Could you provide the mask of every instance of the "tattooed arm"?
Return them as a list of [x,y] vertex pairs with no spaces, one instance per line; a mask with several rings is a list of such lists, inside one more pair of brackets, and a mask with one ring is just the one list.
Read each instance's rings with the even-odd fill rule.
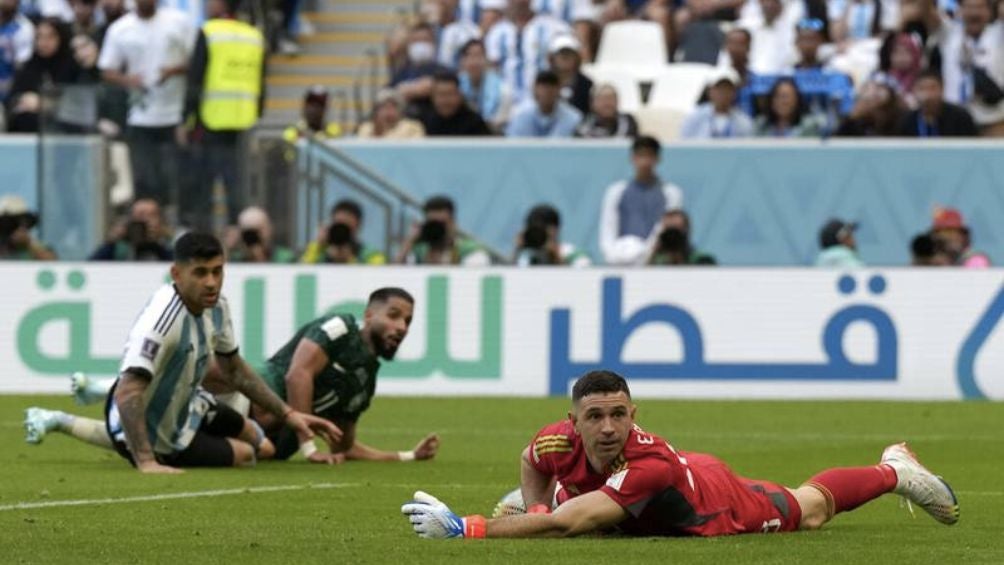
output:
[[128,369],[121,376],[115,391],[115,400],[130,451],[137,469],[144,473],[181,473],[180,469],[162,465],[157,462],[146,431],[146,408],[143,402],[143,394],[152,379],[152,375],[143,369]]

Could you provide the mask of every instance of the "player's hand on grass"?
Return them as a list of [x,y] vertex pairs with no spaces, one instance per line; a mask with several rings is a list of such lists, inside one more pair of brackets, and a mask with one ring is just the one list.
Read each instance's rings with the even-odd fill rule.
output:
[[401,509],[402,513],[407,516],[414,530],[420,537],[430,539],[442,539],[458,537],[465,537],[465,520],[454,513],[442,502],[433,496],[422,491],[416,491],[411,502],[403,505]]
[[421,440],[416,446],[413,451],[416,460],[428,460],[434,458],[439,449],[439,439],[437,434],[431,433]]
[[312,463],[334,465],[342,464],[345,460],[344,454],[338,453],[325,453],[318,451],[307,457],[307,460]]
[[141,473],[148,474],[183,474],[185,470],[160,464],[156,460],[144,461],[146,462],[137,463],[137,468]]
[[337,426],[328,420],[315,416],[295,411],[290,411],[285,417],[285,422],[288,427],[297,433],[298,437],[303,441],[313,438],[315,434],[319,435],[330,445],[334,444],[340,441],[343,435],[342,430]]

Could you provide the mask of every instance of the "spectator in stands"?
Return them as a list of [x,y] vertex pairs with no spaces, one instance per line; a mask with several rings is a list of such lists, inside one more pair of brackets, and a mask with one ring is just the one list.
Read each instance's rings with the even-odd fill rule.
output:
[[671,58],[676,61],[715,64],[723,42],[722,22],[734,22],[737,18],[739,9],[746,0],[724,0],[720,2],[704,0],[685,0],[673,11],[674,27],[672,33],[673,43],[676,47],[676,51]]
[[572,137],[583,116],[573,107],[561,99],[561,88],[558,76],[553,71],[541,71],[535,80],[533,100],[527,102],[516,109],[507,127],[506,137],[565,138]]
[[113,23],[123,16],[128,12],[126,5],[125,0],[99,0],[101,14],[103,15],[103,18],[105,30]]
[[239,241],[230,241],[228,247],[228,261],[237,262],[260,263],[292,263],[296,261],[296,256],[292,250],[274,243],[272,222],[265,210],[255,205],[242,210],[238,216],[237,225],[239,232]]
[[107,24],[101,23],[96,16],[97,14],[97,0],[72,0],[71,4],[73,12],[73,19],[71,23],[72,37],[83,36],[91,40],[95,45],[99,46],[103,43],[104,34],[107,28]]
[[344,199],[337,202],[331,209],[328,222],[319,229],[317,238],[309,244],[300,259],[301,263],[356,263],[370,265],[382,265],[386,263],[386,256],[377,249],[369,247],[362,242],[359,235],[363,221],[363,210],[355,200]]
[[942,245],[933,238],[930,233],[926,232],[914,237],[911,243],[911,265],[916,266],[950,266],[951,262],[944,250]]
[[591,266],[592,262],[587,254],[579,250],[572,243],[560,241],[560,215],[556,208],[547,204],[540,204],[531,209],[526,218],[524,228],[517,237],[514,264],[518,266],[563,265],[578,267]]
[[822,20],[814,18],[807,18],[802,20],[796,25],[795,38],[795,44],[798,55],[798,60],[793,67],[797,71],[822,71],[826,69],[826,64],[820,57],[820,49],[825,42],[825,38],[823,34],[824,25]]
[[29,210],[23,199],[15,195],[0,196],[0,260],[56,260],[56,254],[44,244],[35,239],[31,234],[31,230],[38,224],[38,216]]
[[888,75],[898,88],[899,93],[910,108],[917,107],[913,95],[913,86],[924,66],[923,55],[918,35],[910,33],[898,32],[889,34],[884,41],[879,53],[879,70]]
[[962,215],[957,209],[951,208],[936,207],[931,228],[931,234],[936,242],[945,252],[949,260],[949,264],[969,268],[987,268],[991,266],[989,255],[971,248],[971,229],[966,225]]
[[457,0],[439,0],[439,11],[436,15],[438,22],[438,37],[437,60],[441,66],[451,69],[459,69],[462,48],[471,41],[479,39],[483,36],[478,23],[468,20],[457,19]]
[[284,129],[283,138],[290,143],[295,143],[298,139],[310,138],[321,141],[338,137],[343,133],[337,122],[327,122],[329,99],[327,88],[319,85],[315,85],[308,89],[305,94],[301,114],[301,119],[296,123]]
[[459,75],[460,89],[467,103],[479,113],[495,132],[500,132],[508,120],[512,102],[512,94],[499,73],[489,66],[484,43],[480,40],[472,40],[465,45],[461,51],[461,71]]
[[514,101],[518,104],[531,99],[535,78],[540,71],[547,69],[547,55],[549,46],[556,36],[572,34],[571,29],[565,22],[546,14],[536,14],[531,5],[531,0],[510,0],[509,19],[497,23],[485,37],[488,59],[501,70],[503,78],[513,95]]
[[753,135],[753,121],[736,106],[737,91],[741,81],[734,70],[727,68],[716,68],[708,82],[708,92],[709,102],[699,105],[685,120],[681,129],[681,137],[688,139],[703,139],[747,137]]
[[436,51],[435,32],[431,25],[423,22],[414,25],[409,32],[407,46],[407,64],[393,76],[389,86],[397,89],[408,105],[408,113],[414,115],[420,115],[429,108],[433,87],[433,77],[449,70],[436,62]]
[[[42,119],[48,116],[59,118],[62,113],[58,113],[61,93],[57,89],[88,80],[93,83],[96,79],[95,67],[97,52],[93,44],[81,45],[81,49],[88,47],[86,55],[81,51],[76,54],[70,45],[70,31],[67,25],[53,18],[44,18],[37,24],[35,31],[35,48],[32,57],[16,72],[8,99],[8,130],[14,132],[37,132],[42,124]],[[49,130],[53,129],[53,124],[47,123]],[[91,113],[95,112],[96,108],[91,107]]]
[[6,102],[14,77],[16,69],[29,60],[32,56],[34,44],[34,27],[30,20],[19,12],[19,0],[0,0],[0,45],[4,46],[0,51],[0,103]]
[[828,2],[830,15],[831,31],[834,41],[839,42],[851,42],[880,36],[883,28],[883,0],[839,0]]
[[406,139],[420,138],[425,136],[425,130],[421,123],[403,116],[404,104],[403,98],[394,89],[383,89],[377,94],[372,113],[372,118],[359,126],[357,137],[364,138]]
[[301,50],[298,40],[300,24],[300,9],[302,2],[301,0],[280,0],[277,2],[282,16],[279,40],[278,44],[279,52],[284,55],[290,56],[299,54]]
[[900,17],[900,31],[915,34],[919,37],[924,58],[930,68],[941,69],[941,47],[953,22],[950,16],[939,9],[937,0],[901,0],[899,5]]
[[970,114],[965,108],[944,101],[942,77],[935,71],[928,70],[921,73],[916,79],[913,85],[913,93],[919,107],[906,115],[900,125],[899,135],[910,137],[957,137],[978,136],[979,132]]
[[728,31],[725,35],[723,48],[719,54],[717,66],[734,70],[740,78],[740,84],[745,85],[749,82],[750,73],[749,62],[752,37],[749,31],[743,28],[737,27]]
[[480,244],[459,234],[455,218],[455,205],[449,197],[437,196],[427,200],[423,206],[424,216],[424,223],[416,227],[413,234],[402,247],[399,262],[409,264],[484,266],[491,264],[490,256]]
[[818,267],[851,269],[865,267],[864,263],[859,257],[854,233],[858,226],[856,223],[851,223],[836,219],[830,219],[820,231],[819,240],[821,250],[814,264]]
[[756,136],[761,137],[819,137],[822,133],[825,124],[816,116],[808,112],[794,79],[784,77],[777,80],[772,87],[768,95],[766,112],[756,119]]
[[448,70],[436,75],[433,82],[431,108],[424,113],[422,119],[426,134],[430,136],[485,136],[492,134],[483,118],[466,104],[460,90],[460,84],[457,75]]
[[665,212],[681,208],[683,204],[683,193],[677,185],[662,182],[656,171],[660,156],[661,147],[657,140],[648,136],[640,136],[632,143],[631,158],[635,176],[629,180],[618,181],[607,188],[604,195],[600,218],[599,243],[605,262],[612,265],[641,265],[649,258],[650,241]]
[[629,114],[618,111],[618,95],[616,90],[611,84],[601,84],[593,88],[592,99],[592,111],[585,118],[576,130],[576,136],[584,138],[636,137],[638,133],[637,121]]
[[[193,154],[198,177],[187,187],[180,205],[180,215],[187,218],[190,225],[208,229],[211,223],[212,197],[215,183],[221,181],[225,190],[228,222],[233,222],[246,206],[245,169],[241,162],[240,147],[241,137],[257,123],[265,102],[265,41],[262,33],[252,26],[236,19],[236,11],[239,0],[208,0],[206,4],[207,20],[198,33],[188,70],[184,123],[194,125],[188,136],[197,146]],[[222,69],[240,68],[240,73],[228,73]]]
[[836,132],[836,136],[865,137],[886,137],[898,135],[900,125],[906,112],[906,106],[897,94],[895,86],[881,75],[878,75],[862,87],[861,91],[849,115],[844,118]]
[[716,265],[717,261],[713,255],[701,251],[694,246],[690,238],[691,232],[691,224],[689,215],[683,209],[676,209],[665,212],[661,221],[660,230],[651,245],[652,250],[646,264],[667,266],[680,265]]
[[583,115],[587,114],[590,109],[590,94],[594,83],[580,71],[582,60],[580,53],[580,44],[574,36],[568,35],[560,35],[553,39],[549,48],[549,60],[551,68],[559,78],[561,89],[561,98],[575,108]]
[[95,261],[170,261],[173,257],[168,228],[164,224],[160,205],[155,200],[144,198],[133,202],[127,219],[116,223],[111,230],[108,240],[96,249],[89,259]]
[[135,0],[136,10],[122,17],[109,27],[98,63],[104,80],[129,90],[131,103],[129,107],[127,136],[136,198],[154,198],[162,204],[177,204],[179,176],[179,128],[184,101],[185,75],[195,35],[193,27],[187,16],[176,10],[157,6],[156,0]]
[[749,22],[745,24],[752,37],[752,42],[750,58],[750,70],[755,73],[767,75],[778,74],[791,67],[795,59],[794,48],[794,29],[789,19],[782,17],[783,6],[781,0],[759,0],[762,18]]
[[998,21],[991,23],[992,10],[991,0],[960,0],[961,21],[953,24],[949,30],[942,51],[942,71],[944,79],[946,101],[966,107],[985,136],[1004,137],[1004,46],[1004,23]]

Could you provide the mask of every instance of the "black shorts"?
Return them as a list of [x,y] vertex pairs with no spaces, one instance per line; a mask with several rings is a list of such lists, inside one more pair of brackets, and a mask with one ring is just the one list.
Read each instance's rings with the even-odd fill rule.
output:
[[[234,451],[227,438],[238,438],[242,432],[245,424],[245,418],[227,405],[219,403],[214,400],[190,443],[186,449],[167,455],[155,454],[157,462],[174,467],[231,467],[234,462]],[[115,450],[135,467],[135,462],[125,443],[113,440]],[[109,394],[106,406],[106,427],[108,410],[114,396],[114,388]]]

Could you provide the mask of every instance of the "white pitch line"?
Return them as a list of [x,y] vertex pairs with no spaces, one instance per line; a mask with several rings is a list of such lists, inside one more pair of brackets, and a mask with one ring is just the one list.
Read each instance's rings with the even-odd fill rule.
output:
[[[114,498],[65,500],[59,500],[39,502],[24,502],[0,506],[0,512],[4,511],[42,509],[46,508],[122,504],[138,502],[153,502],[167,500],[215,497],[245,494],[251,494],[320,489],[360,488],[367,485],[360,483],[319,483],[304,485],[283,485],[187,492]],[[510,489],[518,485],[515,481],[511,484],[504,485],[486,484],[434,484],[428,485],[413,483],[383,484],[379,486],[387,488],[416,489],[443,491],[467,488],[487,488]]]
[[226,489],[137,496],[117,498],[62,500],[39,502],[25,502],[0,506],[1,511],[40,509],[44,508],[120,504],[136,502],[150,502],[166,500],[225,496],[233,495],[266,493],[299,490],[348,488],[360,486],[356,483],[320,483],[307,485],[285,485],[231,489]]

